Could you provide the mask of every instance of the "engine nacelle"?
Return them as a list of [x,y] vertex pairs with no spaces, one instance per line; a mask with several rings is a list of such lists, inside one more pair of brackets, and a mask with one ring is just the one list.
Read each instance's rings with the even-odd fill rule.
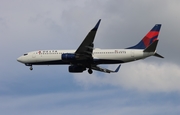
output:
[[75,73],[79,73],[84,71],[85,69],[86,71],[86,68],[82,66],[69,66],[69,72]]
[[69,53],[64,53],[63,55],[62,53],[61,59],[64,60],[70,61],[71,60],[76,60],[75,54]]

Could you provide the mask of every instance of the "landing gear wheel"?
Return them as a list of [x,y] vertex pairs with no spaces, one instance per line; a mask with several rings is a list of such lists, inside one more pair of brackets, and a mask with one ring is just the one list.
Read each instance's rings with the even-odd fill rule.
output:
[[88,72],[90,74],[94,73],[93,72],[92,69],[89,69]]
[[30,66],[30,70],[33,70],[33,68],[34,67]]

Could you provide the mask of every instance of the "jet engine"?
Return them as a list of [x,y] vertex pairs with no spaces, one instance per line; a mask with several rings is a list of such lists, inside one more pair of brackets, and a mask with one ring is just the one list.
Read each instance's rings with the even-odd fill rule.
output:
[[66,61],[75,60],[76,59],[75,54],[71,53],[64,53],[63,55],[62,53],[61,59]]
[[73,66],[69,66],[69,72],[75,73],[79,73],[84,71],[85,69],[86,71],[86,68],[82,66],[78,66],[74,65]]

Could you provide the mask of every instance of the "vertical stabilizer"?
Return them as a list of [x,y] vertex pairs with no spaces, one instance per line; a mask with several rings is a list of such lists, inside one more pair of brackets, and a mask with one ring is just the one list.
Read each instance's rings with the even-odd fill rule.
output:
[[146,35],[137,45],[127,48],[128,49],[145,49],[149,46],[154,42],[158,40],[158,36],[160,31],[161,25],[162,24],[156,24]]

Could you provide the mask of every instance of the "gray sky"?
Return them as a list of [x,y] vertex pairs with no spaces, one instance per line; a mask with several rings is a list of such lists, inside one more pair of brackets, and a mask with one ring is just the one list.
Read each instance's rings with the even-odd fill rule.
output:
[[[180,18],[180,1],[176,0],[118,0],[114,1],[110,0],[106,0],[102,1],[98,0],[94,1],[90,0],[78,0],[74,1],[70,0],[41,0],[37,1],[33,0],[29,1],[14,0],[1,0],[0,9],[0,58],[1,62],[0,79],[0,114],[13,114],[15,113],[19,115],[24,114],[28,115],[45,114],[62,114],[71,115],[72,113],[76,115],[87,114],[91,115],[94,114],[115,115],[124,114],[129,115],[133,114],[142,115],[146,114],[151,115],[163,114],[167,115],[171,114],[176,115],[180,115],[180,71],[180,64],[179,60],[180,54],[178,49],[180,49],[180,26],[179,22]],[[96,72],[91,76],[86,72],[79,74],[74,74],[68,73],[68,66],[34,66],[34,70],[30,72],[29,68],[17,62],[16,59],[24,53],[35,50],[46,49],[76,49],[80,44],[87,34],[97,22],[100,18],[102,20],[95,39],[95,47],[102,48],[125,48],[134,45],[140,41],[144,36],[154,25],[158,23],[162,24],[157,51],[166,58],[160,59],[155,57],[151,57],[147,59],[127,64],[123,64],[120,70],[117,74],[107,74]],[[108,65],[107,68],[114,69],[118,65]]]

